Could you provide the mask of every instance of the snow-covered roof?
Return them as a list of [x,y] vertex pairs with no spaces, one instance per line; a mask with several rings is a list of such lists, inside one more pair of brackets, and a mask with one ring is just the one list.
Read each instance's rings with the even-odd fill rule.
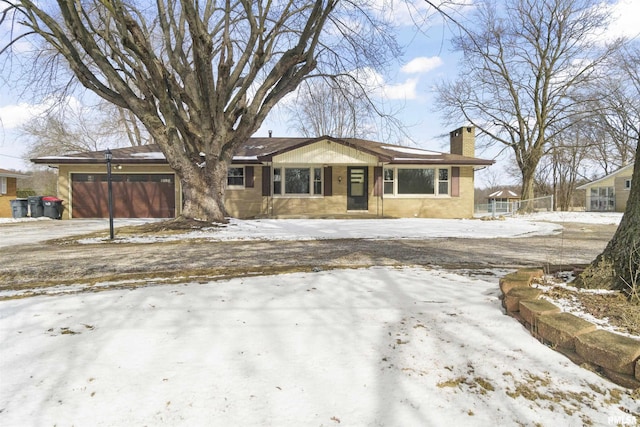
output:
[[499,190],[488,195],[489,198],[518,198],[521,196],[516,193],[516,192],[509,190],[505,189],[503,190]]

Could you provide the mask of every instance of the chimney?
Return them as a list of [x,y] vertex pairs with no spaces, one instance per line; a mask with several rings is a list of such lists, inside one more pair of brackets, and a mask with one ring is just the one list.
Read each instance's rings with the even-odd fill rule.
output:
[[471,126],[465,126],[451,132],[450,133],[450,153],[471,157],[475,157],[475,127]]

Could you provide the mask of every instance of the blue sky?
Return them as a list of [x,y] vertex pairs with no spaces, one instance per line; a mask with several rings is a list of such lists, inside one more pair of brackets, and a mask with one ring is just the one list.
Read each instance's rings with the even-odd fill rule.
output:
[[[443,124],[440,115],[434,111],[432,86],[439,80],[456,76],[460,56],[452,52],[448,41],[450,36],[448,27],[437,14],[430,17],[427,29],[417,31],[413,21],[421,13],[427,13],[426,4],[423,0],[412,0],[412,9],[408,9],[406,3],[395,1],[394,18],[399,30],[398,39],[405,46],[403,58],[385,75],[378,75],[374,78],[379,85],[378,98],[391,110],[400,109],[397,117],[405,124],[409,137],[404,144],[437,151],[448,151],[448,132],[454,129]],[[19,97],[19,92],[6,85],[5,76],[0,76],[0,168],[28,170],[32,165],[21,161],[25,148],[16,130],[33,115],[43,111],[48,103],[45,99],[33,100],[29,93]],[[637,18],[640,14],[640,0],[618,0],[611,2],[616,18],[615,30],[621,35],[634,36],[638,34]],[[477,186],[490,179],[487,174],[501,175],[503,184],[515,183],[513,179],[502,172],[509,161],[505,154],[499,156],[496,150],[483,152],[478,149],[476,156],[486,158],[496,158],[497,162],[491,172],[482,171],[477,174]],[[289,127],[283,113],[279,109],[269,116],[256,135],[265,137],[270,129],[278,136],[298,136]],[[8,27],[0,27],[0,42],[8,33]],[[472,7],[473,0],[466,0],[469,5],[464,10],[468,12]],[[458,18],[462,18],[460,12],[456,12]]]

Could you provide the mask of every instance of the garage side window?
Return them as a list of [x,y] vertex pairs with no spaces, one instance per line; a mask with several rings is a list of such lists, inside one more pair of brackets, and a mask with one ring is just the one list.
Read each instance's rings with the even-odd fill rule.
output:
[[0,177],[0,194],[6,194],[7,192],[7,177]]
[[245,176],[243,167],[234,167],[228,168],[227,187],[244,187],[245,183]]

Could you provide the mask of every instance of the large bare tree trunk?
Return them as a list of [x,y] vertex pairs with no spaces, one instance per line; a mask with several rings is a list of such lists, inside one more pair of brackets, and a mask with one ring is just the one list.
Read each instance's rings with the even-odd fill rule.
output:
[[635,162],[628,202],[623,217],[615,234],[604,250],[581,275],[575,282],[579,286],[615,289],[623,291],[634,297],[637,301],[640,282],[640,142],[636,150]]
[[224,190],[226,185],[227,175],[227,164],[224,162],[216,162],[211,173],[204,173],[195,169],[183,175],[182,182],[184,197],[183,216],[188,218],[212,220],[218,222],[226,222],[227,213],[225,208],[224,199]]

